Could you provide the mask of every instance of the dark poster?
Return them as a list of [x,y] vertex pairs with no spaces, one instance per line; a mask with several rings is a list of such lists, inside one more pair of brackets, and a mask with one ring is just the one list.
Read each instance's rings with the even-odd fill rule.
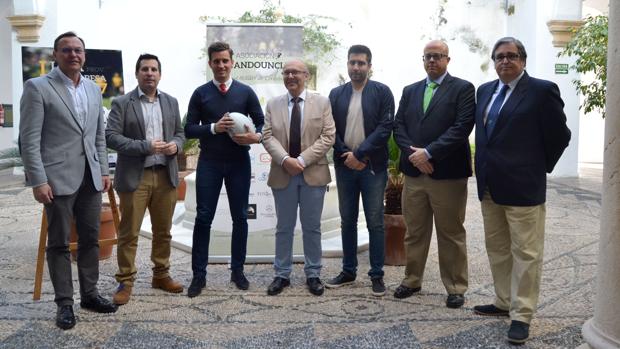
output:
[[[101,89],[103,98],[104,106],[109,109],[112,97],[124,94],[122,59],[122,53],[118,50],[108,50],[86,49],[86,61],[82,71],[83,76],[90,79],[99,85]],[[49,73],[54,66],[53,49],[48,47],[22,47],[22,59],[23,81]]]

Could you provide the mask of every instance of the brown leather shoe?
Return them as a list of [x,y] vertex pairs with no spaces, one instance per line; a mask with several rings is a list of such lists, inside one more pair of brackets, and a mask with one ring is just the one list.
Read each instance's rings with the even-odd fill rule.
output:
[[118,287],[113,297],[113,303],[118,305],[122,305],[126,304],[130,300],[132,292],[132,286],[131,286],[121,283]]
[[152,287],[154,288],[161,289],[167,292],[174,293],[181,293],[183,290],[183,286],[181,283],[174,281],[170,276],[156,280],[155,277],[152,281]]

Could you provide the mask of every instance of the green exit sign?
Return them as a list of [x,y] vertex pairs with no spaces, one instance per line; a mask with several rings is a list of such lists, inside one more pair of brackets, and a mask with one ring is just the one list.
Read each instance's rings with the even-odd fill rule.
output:
[[569,66],[568,64],[555,64],[555,74],[568,74]]

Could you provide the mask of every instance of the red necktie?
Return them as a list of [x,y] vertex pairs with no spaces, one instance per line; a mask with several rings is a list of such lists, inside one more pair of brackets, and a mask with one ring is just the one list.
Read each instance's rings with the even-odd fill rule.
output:
[[222,94],[226,94],[227,92],[226,84],[222,83],[219,85],[220,91]]

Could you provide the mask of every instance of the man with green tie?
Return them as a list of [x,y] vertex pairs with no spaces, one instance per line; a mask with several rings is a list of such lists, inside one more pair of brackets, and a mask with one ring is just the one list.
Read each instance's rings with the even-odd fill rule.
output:
[[406,261],[405,277],[394,293],[394,298],[407,298],[420,291],[434,223],[437,234],[440,274],[448,295],[446,305],[450,308],[460,308],[464,303],[464,295],[468,286],[466,240],[464,224],[467,195],[467,182],[472,173],[471,154],[468,137],[473,128],[475,108],[474,87],[470,82],[451,76],[446,70],[450,60],[448,46],[444,41],[433,40],[424,47],[423,62],[428,77],[404,88],[395,119],[394,137],[401,151],[399,170],[405,174],[403,193],[403,213],[407,229],[405,240]]

